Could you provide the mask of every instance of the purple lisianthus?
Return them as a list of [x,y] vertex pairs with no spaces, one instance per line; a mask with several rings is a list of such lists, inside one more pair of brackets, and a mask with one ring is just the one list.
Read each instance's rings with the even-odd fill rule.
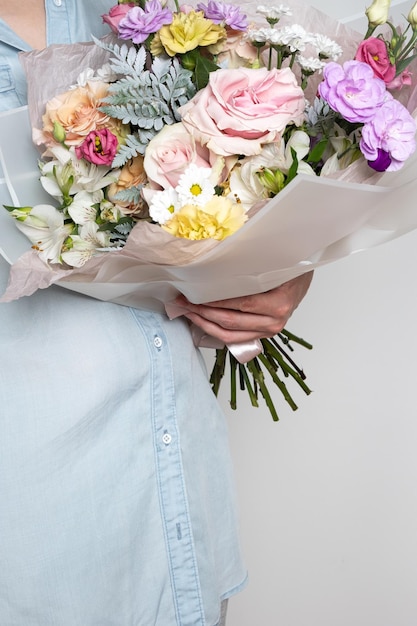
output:
[[144,9],[136,5],[128,11],[123,19],[119,23],[119,38],[127,40],[132,40],[136,45],[144,42],[150,34],[157,32],[163,25],[170,24],[173,18],[172,11],[166,8],[163,8],[159,0],[149,0],[145,5]]
[[322,98],[327,101],[331,108],[337,112],[345,119],[354,123],[365,123],[373,118],[377,109],[387,100],[392,99],[392,95],[387,92],[384,81],[374,76],[374,72],[368,64],[353,60],[345,62],[342,66],[334,62],[327,63],[323,71],[323,80],[319,86],[319,92]]
[[205,18],[212,20],[216,24],[224,24],[234,30],[240,30],[245,31],[248,26],[247,18],[246,15],[242,14],[237,6],[220,2],[213,0],[209,0],[207,5],[199,3],[196,8],[204,13]]
[[374,118],[362,127],[362,136],[360,142],[360,150],[373,168],[373,162],[380,167],[381,151],[387,153],[391,160],[385,171],[397,171],[416,149],[416,122],[404,106],[398,100],[392,99],[384,103],[375,113]]

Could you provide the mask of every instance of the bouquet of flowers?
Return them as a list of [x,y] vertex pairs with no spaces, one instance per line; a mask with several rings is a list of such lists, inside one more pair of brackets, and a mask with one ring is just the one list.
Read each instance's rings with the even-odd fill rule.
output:
[[[413,115],[412,65],[417,31],[416,3],[408,16],[408,29],[403,33],[387,21],[389,2],[375,0],[367,10],[369,29],[363,42],[351,35],[347,51],[335,40],[291,22],[292,11],[288,6],[257,7],[253,24],[238,6],[212,0],[192,6],[170,8],[158,0],[117,3],[104,18],[114,35],[87,46],[89,63],[70,85],[52,79],[46,87],[51,92],[45,100],[45,87],[33,79],[29,98],[34,141],[44,149],[39,165],[43,190],[55,200],[31,206],[6,206],[21,232],[32,242],[32,250],[13,265],[6,299],[16,298],[56,282],[100,298],[93,284],[111,283],[105,297],[125,304],[136,303],[137,290],[120,291],[120,285],[142,283],[138,302],[145,306],[148,297],[167,302],[180,290],[194,302],[259,292],[259,282],[247,281],[230,292],[230,279],[212,298],[202,259],[220,260],[239,244],[239,234],[253,232],[281,198],[288,208],[272,220],[284,222],[291,209],[286,235],[294,237],[295,227],[309,236],[308,225],[295,205],[298,180],[314,189],[318,177],[329,179],[327,189],[337,193],[343,180],[360,182],[351,191],[371,194],[385,172],[399,172],[415,151],[416,124]],[[236,373],[256,406],[259,388],[275,420],[279,418],[265,382],[264,372],[268,372],[292,408],[297,408],[282,378],[291,377],[309,394],[302,371],[290,357],[291,342],[310,345],[285,330],[276,338],[262,340],[245,364],[237,360],[232,346],[218,349],[211,380],[216,394],[229,353],[231,372],[231,405],[236,407]],[[382,199],[366,210],[346,208],[346,217],[336,214],[319,225],[329,233],[299,254],[286,254],[267,289],[346,253],[345,244],[381,206]],[[192,294],[178,284],[179,271],[186,265],[203,288]],[[417,225],[407,214],[407,226],[402,223],[370,244],[385,240]],[[29,78],[38,67],[38,53],[30,53],[23,59]],[[53,64],[61,67],[59,54],[67,56],[66,46],[53,50]],[[155,266],[169,274],[152,275]],[[375,36],[375,29],[385,24],[387,28]],[[270,267],[259,270],[257,275],[270,273]],[[277,245],[286,246],[277,233]],[[89,284],[83,291],[80,280]]]

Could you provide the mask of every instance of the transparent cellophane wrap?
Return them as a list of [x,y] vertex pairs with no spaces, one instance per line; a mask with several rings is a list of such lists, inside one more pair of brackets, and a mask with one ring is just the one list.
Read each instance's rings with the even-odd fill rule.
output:
[[[362,159],[330,178],[299,175],[278,195],[253,211],[249,220],[237,233],[222,241],[191,241],[173,237],[158,226],[143,221],[136,225],[122,250],[100,253],[79,270],[60,266],[45,266],[5,209],[0,212],[0,252],[11,265],[10,282],[2,301],[9,301],[56,283],[63,287],[100,299],[140,308],[161,310],[181,292],[191,301],[199,303],[266,291],[317,267],[393,239],[417,227],[417,153],[398,172],[381,174],[372,171]],[[31,126],[39,128],[46,101],[74,84],[82,68],[100,68],[107,59],[107,53],[92,43],[68,45],[54,45],[43,51],[22,54],[29,85],[29,106],[0,115],[0,145],[3,176],[0,181],[0,204],[30,206],[52,200],[41,188],[37,164],[40,154],[31,139]],[[323,33],[337,41],[344,50],[343,60],[353,58],[360,35],[317,10],[300,2],[288,2],[294,14],[282,21],[301,24],[309,31]],[[401,101],[414,113],[417,100],[417,88],[413,85],[400,93]],[[242,3],[242,9],[250,16],[256,16],[257,2]],[[314,95],[319,77],[309,87],[308,98]]]

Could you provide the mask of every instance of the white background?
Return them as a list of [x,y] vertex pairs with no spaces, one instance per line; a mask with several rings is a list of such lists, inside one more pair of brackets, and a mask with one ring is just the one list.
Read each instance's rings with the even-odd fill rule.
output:
[[[415,271],[417,255],[417,232],[317,271],[309,293],[287,327],[314,343],[314,351],[297,350],[296,359],[304,365],[313,394],[308,398],[294,390],[300,409],[294,413],[282,404],[280,422],[273,423],[266,409],[252,409],[242,396],[238,412],[230,411],[226,392],[220,399],[228,417],[240,506],[242,541],[249,573],[249,586],[229,603],[228,626],[417,626],[417,363],[417,290]],[[332,0],[315,0],[316,7],[338,18],[361,14],[370,1],[352,0],[343,3]],[[408,13],[411,2],[392,3],[397,14]]]

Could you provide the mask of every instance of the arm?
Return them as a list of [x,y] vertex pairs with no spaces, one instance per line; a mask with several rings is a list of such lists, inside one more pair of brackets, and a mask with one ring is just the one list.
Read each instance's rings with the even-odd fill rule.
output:
[[189,303],[185,297],[181,296],[177,299],[177,303],[187,309],[185,316],[192,322],[201,328],[206,334],[216,338],[227,344],[244,342],[265,337],[272,337],[283,329],[288,320],[306,294],[312,279],[313,272],[309,272],[265,293],[213,302],[197,305]]

